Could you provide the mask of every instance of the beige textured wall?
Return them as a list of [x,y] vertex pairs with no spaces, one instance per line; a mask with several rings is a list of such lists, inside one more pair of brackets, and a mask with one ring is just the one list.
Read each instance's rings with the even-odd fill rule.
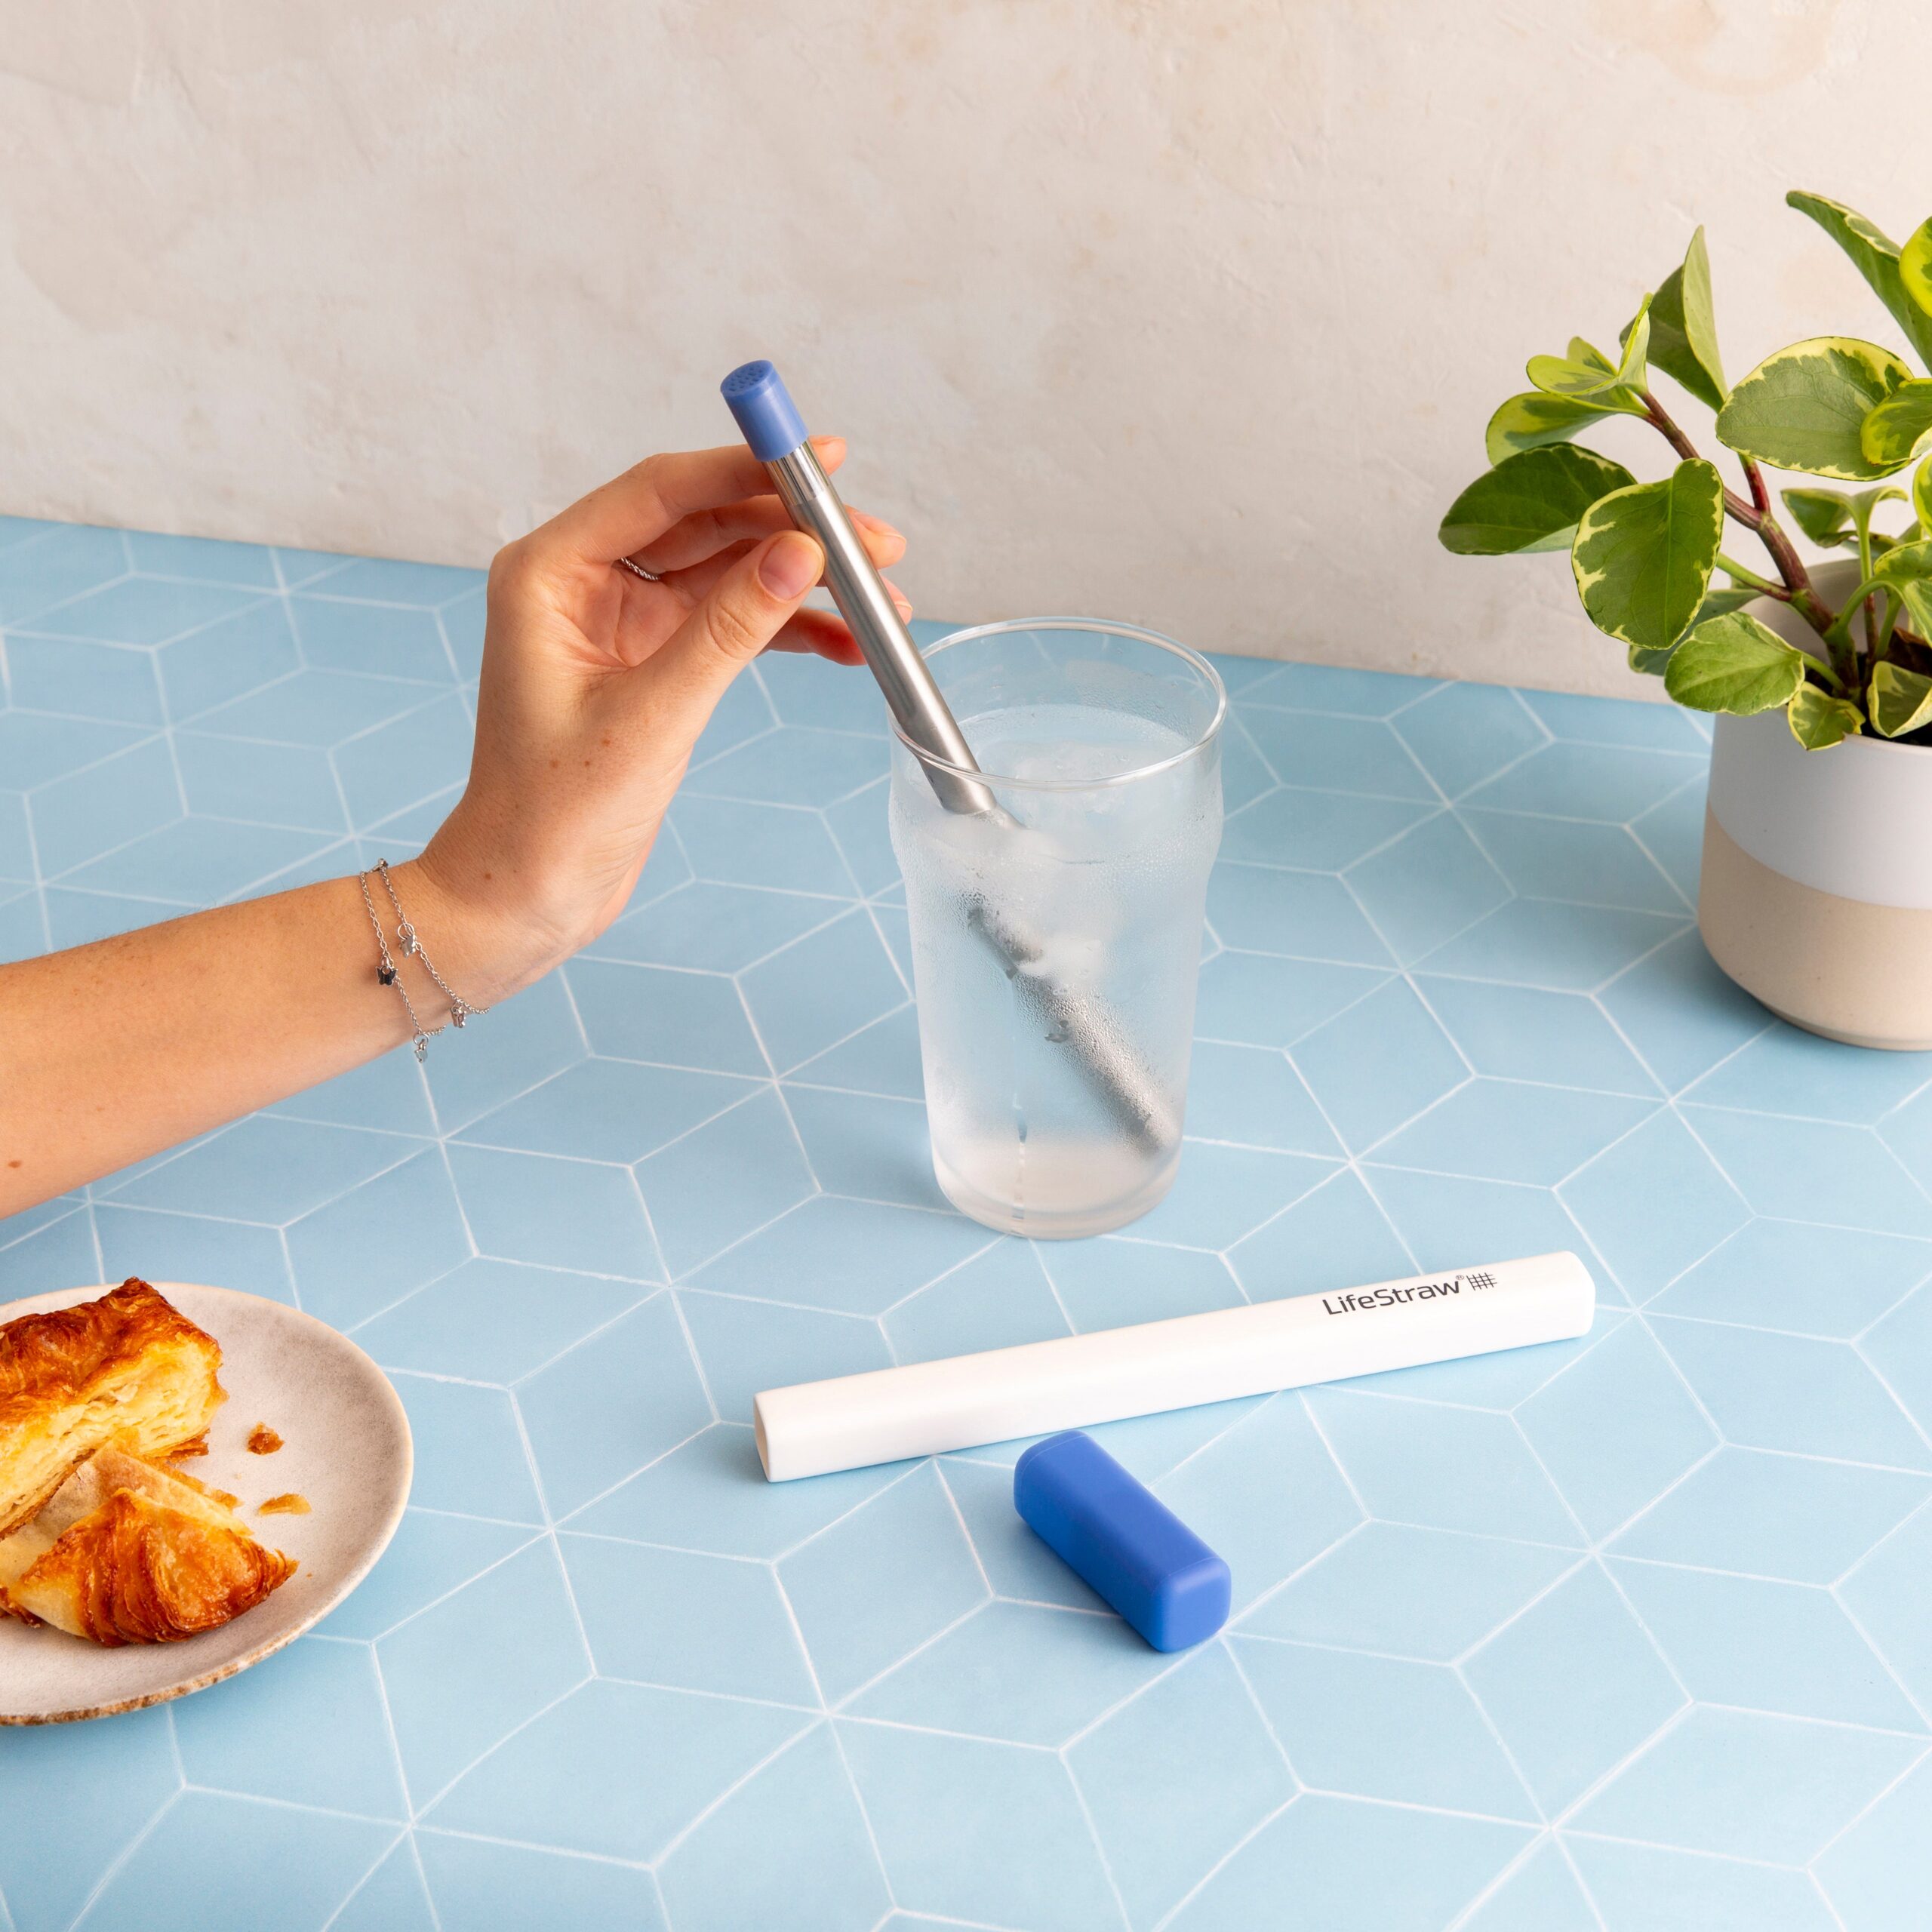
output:
[[1064,609],[1138,617],[1208,647],[1604,691],[1634,683],[1574,610],[1562,561],[1447,558],[1432,541],[1442,505],[1481,464],[1481,426],[1531,352],[1614,331],[1705,220],[1731,373],[1786,340],[1829,329],[1891,337],[1888,321],[1822,237],[1779,204],[1791,184],[1841,196],[1902,234],[1932,208],[1918,109],[1932,34],[1923,0],[0,0],[0,509],[466,562],[645,451],[726,439],[717,379],[748,354],[778,359],[812,421],[854,438],[854,495],[903,522],[916,545],[903,574],[924,611],[967,619]]

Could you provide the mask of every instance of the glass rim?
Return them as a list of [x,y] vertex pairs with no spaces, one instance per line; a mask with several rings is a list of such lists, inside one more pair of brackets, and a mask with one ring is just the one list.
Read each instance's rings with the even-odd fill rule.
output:
[[898,742],[925,768],[963,778],[979,777],[1001,786],[1035,792],[1084,792],[1130,783],[1158,775],[1199,754],[1216,740],[1228,715],[1228,694],[1218,672],[1204,655],[1164,634],[1124,622],[1066,616],[1042,616],[989,623],[949,632],[920,653],[928,661],[955,645],[976,641],[992,636],[1051,628],[1122,636],[1155,646],[1181,660],[1201,678],[1215,700],[1214,712],[1204,728],[1180,749],[1158,760],[1100,778],[1032,780],[957,764],[914,742],[888,712],[888,721]]

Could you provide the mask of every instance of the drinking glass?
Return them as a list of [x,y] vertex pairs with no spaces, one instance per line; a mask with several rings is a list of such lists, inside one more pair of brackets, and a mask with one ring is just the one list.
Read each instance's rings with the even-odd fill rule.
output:
[[961,1212],[1001,1231],[1049,1238],[1100,1234],[1143,1215],[1165,1194],[1177,1171],[1208,880],[1223,825],[1218,740],[1226,698],[1207,660],[1167,637],[1124,625],[1050,617],[992,624],[952,633],[924,654],[999,810],[979,813],[946,811],[958,768],[897,736],[891,790],[891,832],[906,890],[931,1152],[939,1186]]

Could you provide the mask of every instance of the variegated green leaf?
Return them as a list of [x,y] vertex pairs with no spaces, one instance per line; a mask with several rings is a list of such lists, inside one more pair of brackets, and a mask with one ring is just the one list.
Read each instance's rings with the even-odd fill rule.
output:
[[[1740,609],[1758,599],[1762,593],[1749,586],[1721,585],[1712,583],[1692,620],[1691,629],[1709,618]],[[1627,662],[1631,670],[1643,674],[1663,675],[1667,667],[1676,645],[1654,648],[1633,644],[1626,647]]]
[[[1905,539],[1901,534],[1887,535],[1870,530],[1870,519],[1878,506],[1891,499],[1905,500],[1906,491],[1889,485],[1874,490],[1854,494],[1809,488],[1787,489],[1780,493],[1788,510],[1801,531],[1814,542],[1825,546],[1857,549],[1861,530],[1867,531],[1875,555]],[[1917,525],[1908,526],[1907,535],[1916,533]]]
[[1637,387],[1643,380],[1650,332],[1649,315],[1651,297],[1647,296],[1624,337],[1621,359],[1616,366],[1581,338],[1573,339],[1568,357],[1543,355],[1531,358],[1525,372],[1534,386],[1544,393],[1579,401],[1598,401],[1614,391]]
[[1850,493],[1850,500],[1854,525],[1866,528],[1878,506],[1889,500],[1907,501],[1907,492],[1895,484],[1885,484],[1869,490]]
[[1821,227],[1847,254],[1900,325],[1921,359],[1932,367],[1932,316],[1907,293],[1901,272],[1900,248],[1870,222],[1843,205],[1820,196],[1793,190],[1786,196],[1787,205],[1809,217]]
[[1921,639],[1932,641],[1932,579],[1913,579],[1894,587],[1903,605],[1903,614],[1908,625]]
[[1789,703],[1804,681],[1805,660],[1798,651],[1749,614],[1739,611],[1700,623],[1677,647],[1666,674],[1666,691],[1675,700],[1696,710],[1749,715]]
[[1861,558],[1875,558],[1895,546],[1896,540],[1874,531],[1871,525],[1877,509],[1888,500],[1906,500],[1906,492],[1890,485],[1852,494],[1848,500],[1853,530],[1847,547],[1858,551]]
[[1877,345],[1854,338],[1822,337],[1804,341],[1773,353],[1737,384],[1717,419],[1717,434],[1729,448],[1776,467],[1844,479],[1869,480],[1885,475],[1900,464],[1872,463],[1864,454],[1860,435],[1866,415],[1912,377],[1909,368],[1900,358]]
[[1444,547],[1457,554],[1497,555],[1554,549],[1567,546],[1581,516],[1596,500],[1635,481],[1624,466],[1576,445],[1561,444],[1511,455],[1465,488],[1445,514],[1438,532]]
[[1911,500],[1920,529],[1932,533],[1932,454],[1929,454],[1921,463],[1915,475],[1911,490]]
[[1485,434],[1486,451],[1491,464],[1500,463],[1510,454],[1568,440],[1583,427],[1611,413],[1642,413],[1642,405],[1630,392],[1611,392],[1597,402],[1586,404],[1534,390],[1510,397],[1494,413]]
[[1716,560],[1723,515],[1721,481],[1713,465],[1700,460],[1682,462],[1671,476],[1655,482],[1631,485],[1600,498],[1583,513],[1571,549],[1573,568],[1584,608],[1598,628],[1629,644],[1659,651],[1672,646],[1693,621],[1704,598]]
[[1932,380],[1915,379],[1905,383],[1869,413],[1860,428],[1861,451],[1869,461],[1895,469],[1912,460],[1932,435]]
[[1901,586],[1912,581],[1932,577],[1932,540],[1922,539],[1913,542],[1894,545],[1873,563],[1872,574],[1881,581],[1893,586]]
[[1850,498],[1844,493],[1827,490],[1797,488],[1782,491],[1782,500],[1800,529],[1814,542],[1822,545],[1834,545],[1853,532]]
[[1708,259],[1703,227],[1694,232],[1683,263],[1660,286],[1650,305],[1649,362],[1669,375],[1693,395],[1715,410],[1722,407],[1727,392],[1718,353],[1713,318]]
[[1795,738],[1807,749],[1822,749],[1841,742],[1845,737],[1860,734],[1865,718],[1856,705],[1844,699],[1832,696],[1814,684],[1804,683],[1792,697],[1787,708],[1787,718]]
[[1921,224],[1901,248],[1899,260],[1899,270],[1904,292],[1915,306],[1932,318],[1932,219]]
[[1885,660],[1875,666],[1869,697],[1869,715],[1874,729],[1883,736],[1894,738],[1932,722],[1932,678]]

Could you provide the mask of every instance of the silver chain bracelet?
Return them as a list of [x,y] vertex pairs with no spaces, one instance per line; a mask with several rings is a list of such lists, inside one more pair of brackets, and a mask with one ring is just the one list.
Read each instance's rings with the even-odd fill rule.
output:
[[[414,928],[405,914],[385,859],[378,859],[375,868],[397,918],[394,936],[404,956],[414,956],[450,1004],[450,1022],[460,1030],[471,1017],[487,1014],[489,1009],[466,1001],[452,989],[431,961]],[[393,986],[401,998],[412,1029],[414,1052],[420,1064],[426,1059],[429,1039],[445,1030],[441,1025],[425,1029],[401,977],[369,888],[368,871],[358,873],[358,881],[377,943],[379,953],[378,980],[381,984]]]

